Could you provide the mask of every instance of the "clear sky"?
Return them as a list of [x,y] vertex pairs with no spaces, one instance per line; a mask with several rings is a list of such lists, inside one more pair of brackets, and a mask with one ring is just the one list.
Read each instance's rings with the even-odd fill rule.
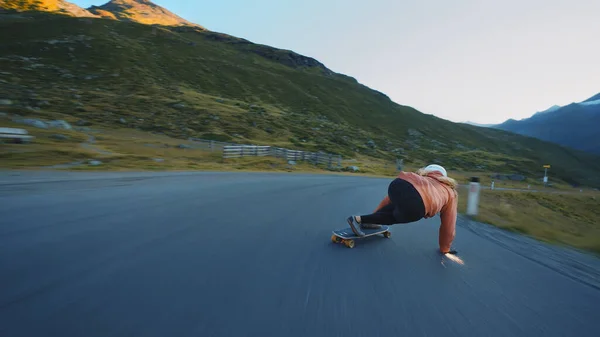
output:
[[[204,26],[210,30],[225,33],[259,43],[290,50],[317,59],[334,71],[355,77],[361,83],[385,93],[397,103],[411,106],[423,112],[458,122],[467,120],[482,123],[496,123],[511,118],[524,118],[555,104],[563,105],[584,100],[600,92],[600,0],[360,0],[309,0],[299,1],[277,0],[154,0],[157,4],[188,20]],[[83,7],[104,4],[104,0],[70,0]]]

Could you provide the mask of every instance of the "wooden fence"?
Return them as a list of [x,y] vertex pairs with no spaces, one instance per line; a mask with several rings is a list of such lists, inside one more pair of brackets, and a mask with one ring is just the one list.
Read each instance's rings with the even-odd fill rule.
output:
[[201,139],[195,138],[190,138],[188,139],[194,143],[193,147],[196,148],[203,148],[211,150],[211,151],[218,150],[222,151],[223,150],[225,146],[238,146],[239,144],[234,143],[222,142],[218,141]]
[[236,158],[252,156],[270,156],[284,159],[290,161],[307,161],[317,165],[326,165],[331,168],[335,166],[340,168],[342,158],[340,155],[336,155],[319,152],[315,153],[311,152],[292,150],[281,148],[266,146],[236,145],[231,146],[223,146],[223,158]]
[[251,156],[271,156],[271,150],[270,146],[264,146],[242,145],[228,145],[223,147],[223,158],[237,158]]
[[218,150],[223,152],[223,158],[238,158],[252,156],[257,156],[261,157],[268,156],[283,158],[289,161],[307,161],[317,165],[326,165],[330,168],[334,167],[341,167],[342,161],[341,155],[330,154],[321,152],[311,152],[292,150],[283,148],[267,146],[247,145],[232,143],[194,138],[188,139],[193,142],[193,148],[203,148],[212,151]]
[[342,159],[341,155],[337,155],[320,152],[311,152],[292,150],[281,148],[271,148],[271,155],[275,157],[282,158],[287,160],[298,161],[308,161],[316,165],[320,164],[324,164],[331,168],[335,165],[336,167],[340,167]]
[[24,129],[12,128],[0,127],[0,142],[4,141],[5,142],[23,143],[33,141],[34,137],[28,134],[28,131]]

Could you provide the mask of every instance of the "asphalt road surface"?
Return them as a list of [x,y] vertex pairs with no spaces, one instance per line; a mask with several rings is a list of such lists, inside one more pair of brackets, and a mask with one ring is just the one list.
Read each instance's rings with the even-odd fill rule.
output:
[[498,235],[479,235],[461,219],[454,245],[466,264],[460,265],[437,255],[438,217],[412,224],[393,226],[391,238],[373,237],[357,241],[353,250],[329,241],[332,229],[345,227],[345,216],[371,211],[384,195],[389,181],[384,179],[306,175],[229,173],[113,174],[25,173],[15,176],[5,172],[0,177],[0,336],[330,336],[597,336],[600,329],[600,291],[593,273],[600,270],[597,258],[583,256],[572,261],[584,261],[593,274],[586,282],[550,262],[530,243],[517,247],[501,243]]

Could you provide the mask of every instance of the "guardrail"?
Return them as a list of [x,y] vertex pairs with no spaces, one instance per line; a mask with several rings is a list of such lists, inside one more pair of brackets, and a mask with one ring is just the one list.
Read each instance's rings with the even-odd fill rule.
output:
[[18,143],[29,142],[36,137],[29,135],[27,130],[15,128],[0,128],[0,139],[5,140],[9,140],[15,143]]

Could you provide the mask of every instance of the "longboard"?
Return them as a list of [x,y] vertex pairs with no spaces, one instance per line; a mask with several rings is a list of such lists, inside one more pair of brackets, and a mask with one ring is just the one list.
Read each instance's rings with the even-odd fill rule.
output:
[[389,226],[384,225],[378,229],[361,229],[366,234],[363,236],[358,236],[354,233],[350,227],[345,228],[332,231],[333,235],[331,237],[332,242],[337,243],[343,243],[347,247],[352,249],[355,245],[354,240],[363,238],[379,234],[383,234],[385,238],[391,238],[391,233],[389,230]]

